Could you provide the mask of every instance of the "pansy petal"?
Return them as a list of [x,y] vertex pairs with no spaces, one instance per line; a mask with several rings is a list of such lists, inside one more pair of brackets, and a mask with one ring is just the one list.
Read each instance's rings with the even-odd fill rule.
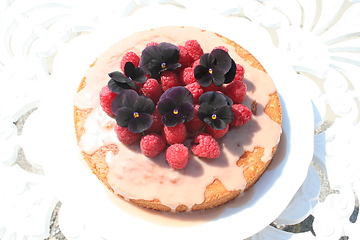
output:
[[206,67],[202,65],[197,65],[194,69],[194,77],[197,79],[199,79],[203,77],[204,75],[209,74],[209,69]]
[[212,73],[212,80],[215,86],[219,87],[223,85],[225,81],[225,76],[222,72],[217,69],[214,69]]
[[232,59],[231,58],[232,64],[230,69],[225,75],[225,79],[224,83],[227,83],[225,84],[232,82],[236,74],[236,64],[234,60]]
[[209,103],[211,100],[212,94],[213,96],[212,91],[208,91],[210,92],[206,92],[201,95],[199,99],[199,104],[204,103],[202,102],[206,103],[205,102]]
[[162,57],[165,62],[166,60],[166,63],[176,63],[179,59],[179,50],[177,46],[173,44],[164,42],[163,42],[158,45],[161,52]]
[[145,113],[152,114],[155,109],[155,105],[153,101],[150,98],[143,95],[140,95],[136,101],[134,102],[133,103],[133,107],[134,111],[141,113]]
[[230,70],[231,66],[231,60],[232,60],[229,54],[225,51],[221,49],[214,49],[211,53],[211,54],[216,60],[216,65],[214,68],[221,71],[224,75],[225,74]]
[[153,46],[149,46],[145,48],[142,52],[140,59],[140,66],[145,72],[150,73],[149,70],[149,66],[148,66],[151,61],[155,59],[160,61],[162,59],[160,50],[158,46],[154,45]]
[[233,104],[233,100],[231,98],[224,94],[225,98],[226,98],[227,104],[228,105],[231,107]]
[[212,109],[215,109],[223,105],[227,105],[227,99],[224,94],[214,91],[211,91],[204,93],[200,96],[199,101],[200,105],[201,104],[205,102],[209,103],[211,105]]
[[181,67],[181,64],[179,63],[169,63],[171,64],[167,64],[167,68],[166,69],[171,71],[175,70],[180,67]]
[[150,61],[148,65],[148,72],[151,76],[151,77],[159,80],[160,78],[160,74],[162,70],[163,70],[161,66],[162,62],[163,61],[159,60],[154,59]]
[[179,111],[184,117],[186,122],[187,121],[191,121],[189,120],[193,119],[195,113],[193,104],[189,102],[185,102],[181,104],[178,110],[179,110]]
[[126,62],[124,68],[125,75],[128,77],[133,77],[135,74],[135,67],[133,63],[131,62]]
[[216,109],[215,113],[217,117],[217,119],[221,119],[227,124],[231,123],[234,117],[231,107],[227,105],[225,105]]
[[118,71],[113,71],[115,72],[112,72],[108,74],[110,78],[117,82],[123,83],[127,83],[128,79],[129,78],[122,73]]
[[220,107],[225,105],[226,107],[228,103],[227,100],[226,95],[222,94],[223,93],[215,92],[214,90],[213,95],[214,93],[214,97],[211,102],[212,103],[210,103],[213,109],[216,109]]
[[163,115],[161,120],[163,124],[169,127],[173,127],[180,123],[184,122],[185,120],[184,116],[181,113],[175,114],[172,112],[168,112]]
[[208,69],[214,67],[215,63],[215,59],[214,56],[208,53],[206,53],[202,55],[200,59],[200,64]]
[[108,88],[113,92],[117,94],[119,94],[122,90],[127,89],[131,88],[130,87],[129,85],[125,83],[121,83],[117,82],[112,79],[110,80],[109,80],[108,84]]
[[207,102],[205,102],[201,104],[198,110],[198,116],[203,122],[205,118],[212,115],[213,113],[213,109],[212,109],[210,104]]
[[194,101],[193,95],[191,93],[188,89],[182,86],[178,86],[171,88],[166,91],[166,97],[172,99],[175,103],[179,104],[185,102],[193,103]]
[[126,107],[121,107],[123,108],[119,108],[115,113],[116,117],[116,121],[119,126],[124,127],[128,127],[129,122],[133,117],[134,112],[133,109]]
[[133,107],[134,102],[138,99],[139,96],[134,90],[128,89],[121,91],[117,97],[113,100],[112,106],[112,110],[115,114],[116,110],[122,107],[128,107],[132,109]]
[[130,88],[137,89],[138,89],[138,88],[137,84],[133,81],[129,79],[130,80],[127,84]]
[[158,110],[161,115],[163,115],[167,112],[172,112],[176,107],[176,103],[170,98],[165,98],[158,102]]
[[203,75],[201,78],[197,79],[197,83],[198,82],[200,86],[205,87],[209,87],[212,83],[212,81],[213,79],[211,74],[207,73],[208,74]]
[[210,126],[216,130],[222,130],[226,128],[227,127],[227,123],[222,119],[218,118],[212,121],[212,126]]
[[148,129],[149,129],[153,122],[153,119],[151,114],[143,113],[139,113],[139,116],[137,117],[133,117],[129,122],[128,127],[131,132],[136,133],[140,133]]
[[213,121],[211,117],[209,116],[206,117],[201,120],[203,121],[207,124],[213,128]]
[[147,76],[146,78],[145,73],[141,68],[137,67],[138,68],[135,68],[134,76],[132,76],[132,80],[138,83],[145,83],[147,79]]

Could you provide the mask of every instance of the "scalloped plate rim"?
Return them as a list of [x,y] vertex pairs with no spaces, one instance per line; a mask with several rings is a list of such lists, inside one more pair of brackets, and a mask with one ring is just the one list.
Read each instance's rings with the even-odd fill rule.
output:
[[[122,224],[126,224],[126,228],[121,228],[126,232],[134,234],[134,231],[138,234],[137,237],[146,237],[151,232],[156,232],[159,239],[164,239],[170,235],[180,239],[191,234],[202,236],[205,232],[212,239],[226,236],[223,231],[218,231],[219,227],[226,228],[226,234],[230,237],[235,235],[239,238],[246,238],[262,230],[283,211],[305,179],[313,155],[313,112],[310,100],[297,90],[302,88],[296,80],[296,75],[292,69],[281,57],[274,55],[271,59],[266,55],[278,53],[271,45],[265,43],[258,47],[249,36],[238,37],[232,32],[227,34],[225,29],[219,29],[218,33],[233,40],[243,46],[259,59],[271,76],[276,76],[274,80],[278,89],[284,109],[284,119],[283,130],[287,135],[288,146],[292,151],[286,153],[285,161],[276,168],[266,172],[254,187],[254,197],[259,195],[263,197],[242,206],[234,213],[234,209],[227,209],[221,217],[207,223],[193,227],[180,228],[166,227],[154,224],[126,215],[126,221],[118,216],[111,216]],[[62,146],[68,148],[66,152],[61,152],[62,156],[57,156],[51,161],[44,162],[44,169],[47,176],[57,188],[59,198],[63,203],[84,209],[77,210],[91,218],[101,215],[105,216],[112,213],[102,213],[100,207],[91,212],[86,211],[86,207],[104,203],[105,196],[100,192],[90,193],[88,188],[83,184],[81,189],[77,188],[79,183],[86,184],[85,180],[93,181],[94,188],[104,189],[102,185],[81,163],[72,164],[70,160],[79,155],[79,150],[76,145],[76,141],[65,139],[72,134],[63,136],[65,142],[61,142]],[[58,86],[58,92],[69,94],[74,94],[83,74],[93,60],[109,47],[112,43],[136,31],[145,30],[146,26],[135,27],[131,29],[126,27],[111,40],[103,41],[102,37],[104,32],[111,30],[110,25],[91,34],[77,37],[60,49],[54,63],[54,69],[49,87]],[[44,141],[49,135],[46,127],[51,127],[52,123],[49,114],[53,116],[60,111],[54,111],[54,97],[60,97],[55,104],[60,110],[69,115],[73,98],[61,98],[62,94],[48,93],[41,103],[37,112],[39,128],[42,133],[40,141],[49,148],[39,153],[39,157],[46,158],[57,149],[48,141]],[[254,30],[250,35],[260,36],[266,39],[266,35],[249,22],[240,21],[235,23],[224,17],[218,16],[212,16],[213,21],[222,22],[229,24],[240,24],[244,28]],[[101,224],[97,226],[107,232],[102,234],[116,235],[112,224],[102,225],[101,221],[91,220],[89,224]],[[67,81],[75,78],[74,82],[57,86],[58,81],[69,75],[64,70],[74,68],[74,62],[77,67],[71,71],[71,77]],[[85,48],[100,39],[106,44],[96,47],[92,47],[90,51],[86,52],[81,56],[74,56],[73,52],[80,52],[88,49]],[[273,188],[261,193],[258,193],[268,180],[272,180]],[[70,127],[73,123],[67,119],[59,119],[54,120],[64,125]],[[280,192],[281,196],[274,205],[266,200],[271,199]],[[167,14],[176,16],[178,10],[169,7]],[[293,185],[284,191],[274,192],[288,185],[289,180]],[[281,63],[281,74],[278,67],[273,65],[274,59]],[[302,130],[291,128],[291,125],[302,124]],[[164,7],[150,7],[152,14]],[[289,158],[301,159],[302,163],[293,164],[295,160],[289,161]],[[94,195],[102,194],[98,199],[85,199]],[[247,225],[240,231],[235,227],[245,223]],[[261,218],[254,219],[250,217],[261,213]],[[144,7],[140,15],[151,11]],[[55,132],[62,136],[63,132],[56,128]],[[216,27],[211,27],[207,30],[217,31]],[[259,49],[267,49],[266,54],[262,53]],[[290,76],[294,76],[294,80],[285,80]],[[84,176],[84,179],[76,180],[79,175]],[[297,97],[301,97],[302,103],[298,103]],[[305,113],[308,118],[299,119]],[[142,19],[136,15],[131,19]],[[66,169],[67,180],[63,177]],[[174,20],[172,25],[180,25]],[[278,175],[283,170],[290,171]],[[72,57],[72,61],[67,61],[68,57]],[[194,26],[201,28],[201,24]],[[301,113],[294,108],[301,109]],[[135,231],[141,227],[142,231]],[[64,165],[64,163],[71,163],[70,165]],[[286,119],[286,114],[291,115]],[[75,201],[74,196],[79,197]],[[124,232],[120,234],[127,236]],[[78,57],[83,60],[78,61]]]

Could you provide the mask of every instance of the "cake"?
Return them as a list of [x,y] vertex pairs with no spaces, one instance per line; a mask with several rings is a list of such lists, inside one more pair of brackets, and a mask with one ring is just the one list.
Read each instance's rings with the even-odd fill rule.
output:
[[[85,73],[77,92],[74,103],[74,120],[77,139],[83,157],[92,171],[105,186],[117,195],[139,206],[156,210],[179,212],[204,210],[219,206],[239,196],[252,187],[265,171],[273,157],[280,139],[282,115],[279,96],[271,78],[258,60],[246,50],[233,41],[216,33],[192,27],[176,27],[172,26],[148,30],[136,33],[119,41],[98,57]],[[160,59],[167,55],[166,64]],[[126,114],[129,109],[135,109],[130,115]]]

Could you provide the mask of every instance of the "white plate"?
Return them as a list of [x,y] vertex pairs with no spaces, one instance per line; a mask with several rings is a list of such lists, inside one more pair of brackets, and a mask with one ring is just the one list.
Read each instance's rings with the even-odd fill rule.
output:
[[[115,24],[104,26],[97,32],[77,37],[59,51],[54,63],[52,81],[45,88],[47,93],[34,117],[35,121],[31,121],[32,127],[37,129],[39,139],[28,146],[37,158],[42,158],[45,171],[57,190],[59,198],[64,204],[73,206],[75,211],[82,214],[87,228],[94,229],[107,239],[119,239],[124,236],[132,236],[132,239],[142,239],[153,235],[160,239],[183,239],[190,236],[198,236],[204,239],[243,239],[260,231],[280,215],[305,179],[313,152],[313,114],[311,102],[305,95],[301,85],[296,80],[296,75],[291,67],[275,50],[268,35],[261,29],[244,20],[233,19],[217,16],[194,16],[180,9],[164,6],[146,7],[136,12],[132,19],[121,19]],[[219,209],[218,216],[201,224],[180,227],[162,225],[131,213],[118,206],[118,200],[112,199],[106,189],[89,170],[87,166],[80,160],[73,127],[73,97],[85,71],[94,60],[111,45],[126,36],[138,31],[166,25],[193,26],[217,32],[235,41],[251,52],[262,64],[274,80],[280,95],[283,111],[283,135],[279,152],[270,167],[252,189],[241,198]]]

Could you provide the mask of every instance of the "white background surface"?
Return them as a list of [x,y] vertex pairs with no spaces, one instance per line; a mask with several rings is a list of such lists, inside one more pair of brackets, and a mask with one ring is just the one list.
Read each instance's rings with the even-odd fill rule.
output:
[[[0,2],[0,35],[3,43],[0,47],[0,188],[0,239],[43,239],[49,236],[50,216],[60,197],[62,203],[60,218],[62,232],[69,239],[108,239],[108,235],[99,228],[91,228],[91,217],[96,217],[96,211],[86,211],[85,216],[76,206],[77,201],[67,199],[61,185],[51,178],[58,175],[43,175],[43,168],[49,160],[38,156],[39,152],[32,147],[40,133],[29,126],[40,123],[36,121],[37,111],[27,119],[23,131],[14,124],[28,111],[37,107],[49,92],[48,85],[51,80],[50,74],[56,70],[52,59],[62,51],[64,44],[75,42],[77,38],[104,29],[116,20],[129,15],[147,15],[146,6],[150,5],[158,11],[160,6],[173,7],[201,16],[196,24],[217,29],[229,33],[228,37],[242,43],[267,67],[267,61],[261,57],[261,48],[252,49],[252,39],[248,43],[235,39],[237,31],[247,36],[258,30],[265,45],[271,44],[277,58],[285,62],[284,75],[290,70],[303,91],[296,91],[293,96],[302,100],[311,97],[314,112],[312,141],[314,145],[312,161],[306,179],[294,196],[284,212],[265,223],[259,220],[259,232],[252,233],[251,239],[338,239],[342,236],[347,236],[351,239],[359,239],[359,223],[356,219],[358,207],[360,162],[357,149],[359,145],[359,78],[360,74],[359,63],[360,4],[356,1],[321,0],[313,1],[302,0],[282,1],[278,0],[254,1],[190,1],[97,1],[15,0]],[[314,218],[312,227],[316,237],[311,232],[299,233],[285,232],[267,225],[273,219],[279,226],[299,223],[311,214]],[[318,166],[329,180],[322,181],[322,186],[328,185],[332,190],[318,201],[318,194],[320,190],[319,177],[312,165]],[[224,16],[237,26],[231,32],[215,21],[218,15]],[[143,28],[149,24],[166,24],[171,17],[155,22],[143,21]],[[246,32],[242,27],[245,22],[253,27]],[[26,161],[21,159],[22,147],[25,151]],[[279,83],[279,92],[286,98],[288,93],[283,92]],[[290,192],[296,184],[282,190]],[[296,144],[307,146],[308,141]],[[127,30],[136,30],[129,24]],[[265,213],[265,217],[272,215]]]

